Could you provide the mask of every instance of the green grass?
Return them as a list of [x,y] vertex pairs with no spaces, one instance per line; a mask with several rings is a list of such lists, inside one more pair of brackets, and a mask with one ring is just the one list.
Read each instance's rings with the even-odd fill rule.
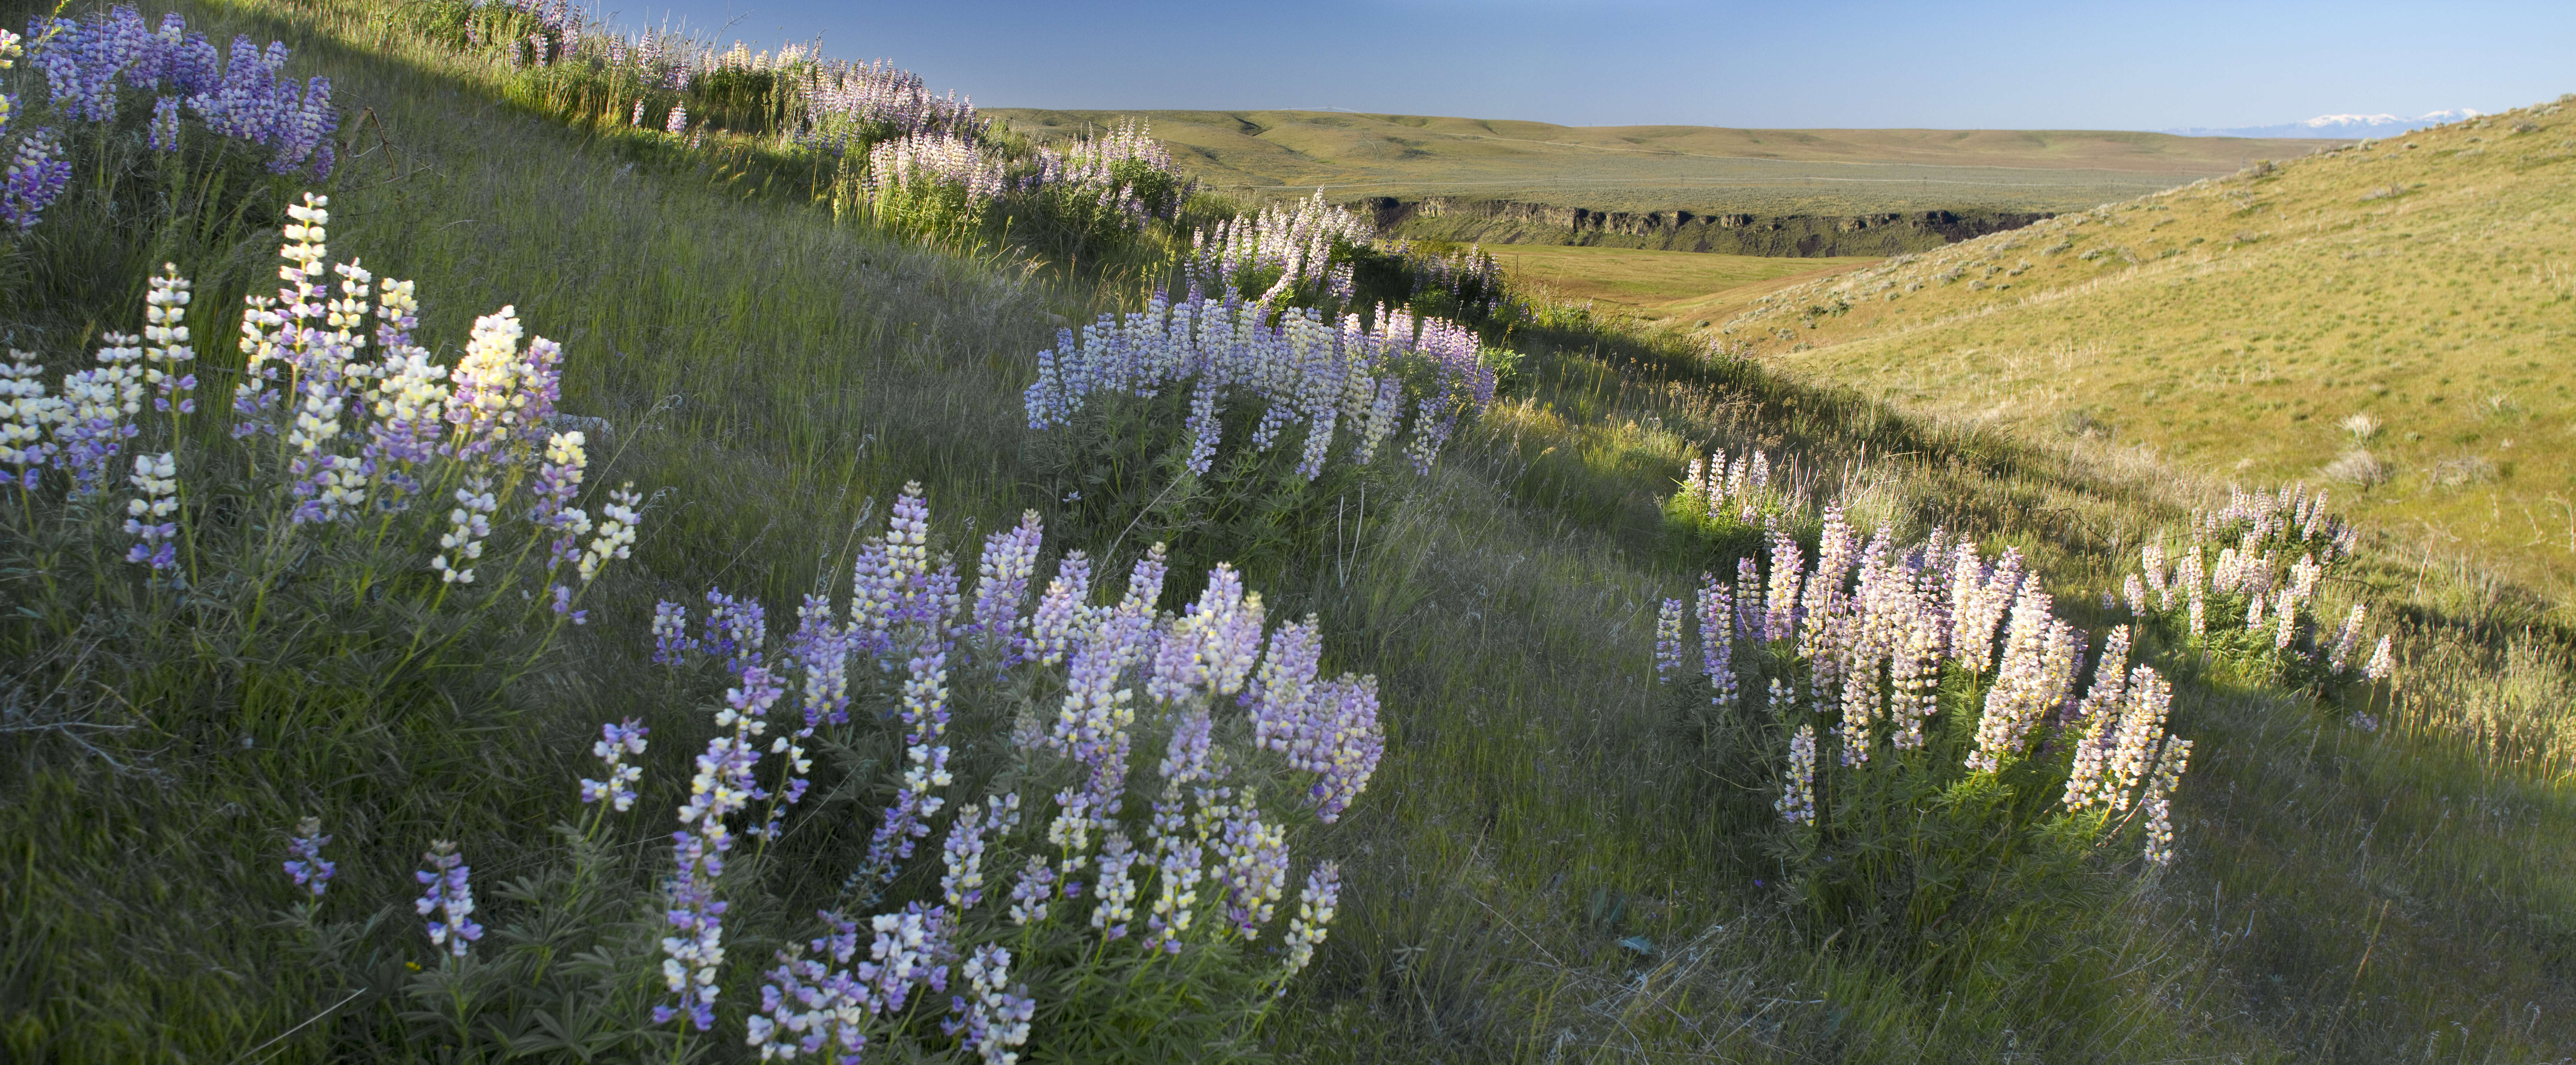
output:
[[[1742,365],[1707,366],[1675,335],[1560,325],[1521,332],[1521,383],[1422,486],[1353,512],[1350,537],[1277,562],[1273,615],[1320,614],[1333,667],[1379,674],[1388,708],[1389,757],[1359,807],[1315,842],[1350,869],[1342,917],[1313,970],[1260,1033],[1281,1058],[1309,1061],[1817,1061],[2016,1060],[2542,1061],[2576,1043],[2565,886],[2576,881],[2563,752],[2534,745],[2568,690],[2567,636],[2509,591],[2382,549],[2356,576],[2410,635],[2403,698],[2377,733],[2350,730],[2338,711],[2166,653],[2184,692],[2175,723],[2204,753],[2181,794],[2184,858],[2162,878],[1933,994],[1904,970],[1806,934],[1771,889],[1760,784],[1722,778],[1685,710],[1648,683],[1655,598],[1681,594],[1716,556],[1666,523],[1660,504],[1688,456],[1706,445],[1784,447],[1911,529],[1936,524],[2028,553],[2071,607],[2116,584],[2139,539],[2206,499],[2154,467],[2071,457]],[[593,479],[662,490],[632,568],[602,595],[574,655],[471,710],[481,727],[437,749],[449,762],[357,763],[285,733],[235,743],[277,711],[251,703],[78,702],[116,725],[110,764],[43,730],[2,736],[0,1040],[17,1060],[230,1060],[294,1028],[279,1060],[442,1055],[435,1040],[391,1046],[339,1042],[384,1029],[381,1003],[340,1015],[310,994],[269,915],[286,904],[278,830],[317,808],[347,826],[337,906],[399,905],[421,839],[462,834],[482,875],[514,876],[539,860],[595,722],[637,712],[661,726],[689,714],[634,681],[648,604],[717,582],[782,606],[810,585],[865,504],[912,478],[928,484],[945,535],[1056,504],[1036,473],[1018,397],[1055,322],[1119,304],[1117,291],[1033,282],[1020,266],[910,246],[751,195],[714,174],[633,154],[497,103],[500,73],[416,45],[373,5],[186,6],[192,22],[289,39],[302,65],[384,120],[390,151],[356,162],[335,196],[333,245],[430,297],[423,334],[447,338],[502,302],[570,349],[566,410],[610,419],[624,451]],[[211,307],[263,282],[258,254],[194,265]],[[344,708],[360,732],[447,712],[409,704]],[[389,952],[421,949],[406,908],[378,940]],[[393,772],[410,803],[383,803],[354,779]],[[131,314],[122,291],[63,314]],[[313,706],[287,661],[275,691]]]
[[[1322,185],[1335,201],[1364,196],[1508,199],[1626,211],[1688,209],[1703,213],[1832,214],[1967,208],[2069,210],[2132,197],[2198,178],[2231,172],[2253,158],[2283,158],[2311,151],[2321,142],[2178,137],[2164,134],[2098,131],[1740,129],[1692,126],[1570,127],[1523,121],[1304,111],[1133,111],[1150,122],[1185,170],[1223,191],[1299,193]],[[1041,141],[1113,125],[1131,112],[1000,109],[988,111]]]

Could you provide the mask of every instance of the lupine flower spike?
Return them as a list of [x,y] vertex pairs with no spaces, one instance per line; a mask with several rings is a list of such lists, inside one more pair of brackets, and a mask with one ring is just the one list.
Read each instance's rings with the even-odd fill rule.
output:
[[455,843],[448,841],[435,841],[423,858],[429,867],[416,873],[416,880],[427,888],[415,903],[416,912],[421,916],[438,915],[426,928],[432,946],[444,946],[451,957],[465,957],[470,943],[481,939],[483,928],[471,919],[475,907],[469,879],[471,868],[465,865]]
[[626,762],[626,757],[631,754],[640,755],[646,751],[648,729],[630,717],[622,722],[602,725],[602,739],[594,744],[593,753],[604,762],[605,780],[584,779],[580,782],[582,802],[586,804],[604,802],[620,813],[630,810],[636,800],[635,784],[643,774],[641,766]]
[[318,898],[325,893],[329,881],[336,872],[336,864],[321,857],[320,849],[331,842],[331,837],[321,833],[321,820],[317,817],[306,817],[298,823],[289,845],[290,859],[282,866],[296,885]]

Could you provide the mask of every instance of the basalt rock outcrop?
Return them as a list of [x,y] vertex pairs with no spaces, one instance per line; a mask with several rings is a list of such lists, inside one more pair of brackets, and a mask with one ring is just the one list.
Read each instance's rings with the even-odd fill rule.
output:
[[1768,215],[1674,211],[1618,212],[1521,201],[1436,198],[1404,200],[1389,197],[1366,199],[1351,206],[1373,214],[1381,231],[1394,236],[1498,244],[1520,243],[1589,245],[1784,257],[1887,256],[1915,252],[2022,226],[2051,216],[2046,213],[1963,209],[1841,215]]

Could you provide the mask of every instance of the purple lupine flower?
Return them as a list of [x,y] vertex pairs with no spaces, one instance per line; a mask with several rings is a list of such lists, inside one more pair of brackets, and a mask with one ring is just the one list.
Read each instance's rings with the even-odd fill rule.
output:
[[2077,654],[2073,629],[2049,615],[2053,600],[2033,583],[2025,584],[2013,610],[2006,644],[1993,686],[1987,691],[1979,722],[1976,747],[1965,762],[1970,768],[1988,772],[1998,771],[2005,761],[2018,756],[2032,727],[2062,704],[2073,683]]
[[947,1029],[950,1035],[962,1035],[961,1046],[973,1048],[986,1065],[1010,1065],[1018,1059],[1014,1048],[1025,1044],[1034,1012],[1034,1000],[1005,990],[1012,958],[1007,948],[988,944],[976,948],[961,966],[973,998],[961,997],[952,1000],[952,1012],[964,1016]]
[[192,393],[198,381],[184,367],[195,359],[185,318],[192,295],[192,283],[178,275],[174,264],[165,264],[162,273],[147,280],[146,315],[143,379],[157,392],[154,405],[157,412],[191,414],[196,409]]
[[0,365],[0,462],[12,467],[6,482],[33,492],[56,445],[47,439],[49,428],[68,411],[60,399],[47,395],[41,365],[21,358]]
[[61,158],[62,144],[51,129],[41,128],[22,136],[6,168],[5,179],[0,179],[0,221],[23,234],[38,224],[42,213],[60,194],[71,176],[71,163]]
[[1258,652],[1264,613],[1258,592],[1246,597],[1239,573],[1229,564],[1221,563],[1210,572],[1207,589],[1164,636],[1156,652],[1147,686],[1150,697],[1177,703],[1197,692],[1213,695],[1234,695],[1240,690]]
[[295,885],[308,891],[315,897],[321,897],[327,889],[328,882],[336,872],[336,864],[320,857],[321,848],[331,842],[332,837],[321,833],[320,818],[307,816],[298,823],[288,848],[290,859],[283,864],[284,871],[291,877]]
[[[1794,824],[1814,822],[1816,815],[1814,777],[1816,761],[1816,732],[1813,724],[1802,724],[1791,739],[1788,765],[1785,770],[1781,796],[1775,803],[1775,809],[1788,822]],[[1774,680],[1776,695],[1780,681]]]
[[1204,703],[1194,703],[1179,713],[1167,745],[1167,752],[1160,766],[1160,774],[1176,787],[1196,781],[1212,779],[1211,765],[1212,719]]
[[775,956],[780,964],[767,974],[769,982],[762,986],[759,1013],[746,1018],[746,1041],[758,1049],[763,1059],[795,1057],[801,1053],[822,1056],[827,1047],[837,1050],[836,1060],[843,1065],[857,1065],[868,1040],[864,1028],[880,1009],[872,990],[843,970],[827,967],[823,961],[802,956],[808,948],[845,966],[855,953],[855,924],[825,912],[817,914],[836,928],[838,933],[781,950]]
[[471,919],[475,906],[470,885],[470,866],[465,866],[454,842],[437,840],[423,857],[429,868],[415,873],[416,880],[426,886],[425,894],[414,902],[416,913],[428,917],[435,909],[440,917],[427,925],[427,935],[434,946],[444,946],[452,957],[463,958],[470,943],[481,939],[483,928]]
[[1764,588],[1757,560],[1750,556],[1738,559],[1734,595],[1735,639],[1751,642],[1760,642],[1763,638],[1763,628],[1766,611],[1763,592]]
[[2393,635],[2383,635],[2376,645],[2375,649],[2364,670],[2365,677],[2374,682],[2388,679],[2394,673],[2393,646]]
[[852,655],[854,635],[833,621],[827,600],[808,593],[799,609],[799,628],[790,637],[786,655],[788,663],[803,673],[802,702],[805,726],[809,729],[826,724],[847,724],[850,699],[849,663]]
[[687,636],[687,610],[679,604],[666,600],[657,600],[650,630],[654,638],[654,652],[651,660],[656,664],[681,665],[687,652],[696,648],[696,642]]
[[179,145],[179,101],[177,97],[165,95],[156,101],[149,129],[148,143],[153,150],[164,152],[177,152]]
[[1251,711],[1255,746],[1287,754],[1306,729],[1313,712],[1322,647],[1316,620],[1311,616],[1304,621],[1287,623],[1274,630],[1254,681]]
[[[1203,851],[1200,843],[1175,831],[1159,833],[1157,872],[1159,890],[1147,920],[1147,950],[1176,954],[1181,950],[1181,938],[1193,924],[1197,885],[1203,876],[1200,866]],[[1178,813],[1167,814],[1170,820],[1179,821]],[[1166,805],[1158,802],[1158,810]]]
[[1730,590],[1714,574],[1704,573],[1698,600],[1698,622],[1702,641],[1703,673],[1710,680],[1713,703],[1721,707],[1731,705],[1736,697],[1736,682],[1732,665],[1732,647],[1737,627],[1736,613]]
[[175,567],[175,536],[178,525],[168,520],[178,509],[175,455],[169,451],[155,455],[136,455],[130,480],[140,495],[128,502],[129,515],[124,524],[124,532],[138,538],[128,551],[127,562],[147,564],[155,571],[168,571]]
[[621,722],[602,724],[602,739],[594,744],[593,753],[604,762],[606,780],[581,779],[581,801],[585,804],[607,801],[618,813],[630,810],[637,796],[633,787],[643,774],[641,766],[626,762],[626,755],[645,753],[649,731],[638,719],[628,718]]
[[1803,550],[1778,523],[1771,525],[1769,552],[1771,568],[1761,635],[1762,642],[1775,643],[1789,637],[1797,631],[1797,606],[1804,580],[1805,559]]
[[1658,682],[1671,683],[1684,666],[1683,637],[1685,606],[1682,600],[1668,598],[1661,600],[1657,617],[1654,669]]
[[1006,668],[1023,658],[1027,637],[1020,631],[1028,625],[1019,612],[1036,565],[1042,539],[1042,523],[1036,511],[1028,510],[1017,528],[988,535],[978,569],[978,581],[971,630],[978,645],[979,659],[997,668]]
[[2342,624],[2329,655],[2328,664],[2330,671],[2340,674],[2348,668],[2353,652],[2356,648],[2366,616],[2366,607],[2362,604],[2355,604]]
[[1089,606],[1091,567],[1089,558],[1080,550],[1069,552],[1059,563],[1057,576],[1050,581],[1029,624],[1025,655],[1047,666],[1057,665],[1089,644],[1096,619]]
[[1223,427],[1219,402],[1219,384],[1213,375],[1202,376],[1193,393],[1189,416],[1184,425],[1191,441],[1191,450],[1185,465],[1191,472],[1203,476],[1212,468]]
[[2169,864],[2174,856],[2173,848],[2174,834],[2171,821],[2170,794],[2186,769],[2192,744],[2190,740],[2167,736],[2159,757],[2156,773],[2142,805],[2147,815],[2143,856],[2149,864],[2160,868]]
[[706,596],[710,609],[703,646],[709,654],[722,660],[727,669],[739,675],[761,664],[766,633],[765,611],[760,603],[747,597],[740,599],[711,588]]
[[1247,796],[1247,803],[1223,816],[1215,881],[1222,894],[1227,929],[1249,941],[1271,920],[1286,886],[1289,860],[1284,826],[1264,824]]
[[1331,684],[1329,728],[1319,738],[1330,741],[1324,778],[1311,788],[1319,820],[1332,824],[1361,792],[1383,758],[1384,736],[1380,719],[1376,676],[1366,675],[1355,678],[1346,675]]
[[570,504],[578,493],[586,471],[585,435],[578,431],[552,434],[538,467],[528,519],[535,527],[560,533],[549,546],[548,568],[558,567],[577,553],[578,537],[590,529],[587,514]]
[[1049,912],[1049,901],[1054,895],[1053,887],[1058,873],[1037,855],[1030,855],[1009,892],[1010,905],[1007,916],[1013,925],[1022,926],[1045,921]]
[[136,336],[109,332],[96,356],[100,366],[64,378],[60,406],[55,411],[52,429],[54,463],[73,475],[75,496],[91,496],[106,489],[115,456],[140,430],[131,420],[142,410],[143,380],[139,363],[143,353]]
[[907,767],[894,802],[886,811],[872,839],[870,849],[854,880],[874,879],[881,883],[889,882],[913,852],[917,841],[930,832],[927,822],[946,802],[931,793],[953,782],[947,764],[951,749],[941,741],[949,721],[946,656],[936,652],[910,659],[899,715],[908,730],[905,752]]
[[1336,911],[1340,884],[1338,864],[1327,860],[1311,871],[1300,892],[1298,909],[1285,936],[1286,958],[1283,965],[1282,981],[1300,971],[1310,963],[1315,949],[1325,940]]
[[753,666],[743,670],[741,686],[727,691],[726,708],[717,715],[718,728],[732,730],[710,740],[706,752],[698,757],[689,800],[677,814],[685,830],[673,833],[676,874],[669,887],[668,921],[677,933],[662,940],[666,989],[679,996],[676,1003],[655,1005],[653,1016],[657,1025],[685,1015],[700,1032],[712,1027],[717,974],[723,960],[722,917],[729,905],[714,894],[734,837],[723,819],[767,795],[756,784],[755,770],[761,754],[755,739],[766,729],[765,715],[783,692],[764,668]]

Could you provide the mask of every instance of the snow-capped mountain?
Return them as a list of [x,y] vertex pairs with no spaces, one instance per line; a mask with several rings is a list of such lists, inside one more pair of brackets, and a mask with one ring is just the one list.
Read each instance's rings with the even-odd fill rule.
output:
[[2225,128],[2177,128],[2160,131],[2185,136],[2226,136],[2230,137],[2356,139],[2388,136],[2416,129],[2478,117],[2485,112],[2463,108],[2430,112],[2413,118],[2405,118],[2391,114],[2343,114],[2323,115],[2299,122],[2272,126]]

